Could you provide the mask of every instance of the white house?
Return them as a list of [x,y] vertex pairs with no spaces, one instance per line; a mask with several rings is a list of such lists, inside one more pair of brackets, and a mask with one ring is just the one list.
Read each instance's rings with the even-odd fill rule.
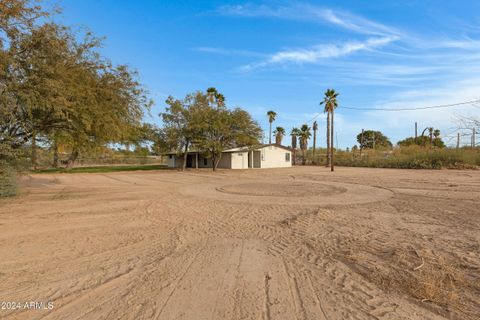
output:
[[[265,145],[252,149],[244,147],[236,148],[223,151],[219,162],[217,168],[232,169],[265,168],[292,167],[292,155],[290,149],[280,145],[272,144],[270,145]],[[192,151],[187,153],[187,167],[192,168],[212,168],[212,159],[205,157],[200,152]],[[183,163],[183,155],[178,156],[176,153],[168,153],[168,167],[181,167]]]

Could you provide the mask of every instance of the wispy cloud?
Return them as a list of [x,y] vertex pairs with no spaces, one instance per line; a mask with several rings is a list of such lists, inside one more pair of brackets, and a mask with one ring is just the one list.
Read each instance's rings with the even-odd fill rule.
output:
[[[244,72],[275,65],[317,63],[323,60],[345,56],[360,51],[366,51],[382,47],[402,38],[402,33],[395,29],[348,12],[305,4],[295,4],[283,6],[270,6],[263,4],[259,5],[251,4],[244,5],[231,5],[221,6],[217,11],[222,15],[246,17],[266,17],[310,22],[327,24],[344,29],[357,34],[367,35],[368,39],[354,40],[346,41],[342,43],[325,43],[312,46],[305,48],[298,48],[278,51],[265,56],[263,60],[241,66],[239,70]],[[231,54],[236,52],[227,51]]]
[[326,21],[343,28],[352,31],[364,34],[375,35],[394,35],[400,37],[402,33],[394,28],[390,27],[384,25],[367,19],[347,12],[340,11],[336,11],[329,9],[317,9],[312,7],[311,10]]
[[313,22],[318,23],[327,23],[357,33],[372,35],[393,35],[400,36],[401,32],[396,29],[351,13],[344,11],[338,10],[306,4],[296,4],[285,6],[274,6],[248,4],[244,5],[228,5],[222,6],[217,10],[220,14],[232,16],[253,17],[265,17]]
[[294,63],[300,64],[307,63],[316,63],[323,59],[340,57],[357,52],[357,51],[368,50],[386,45],[398,39],[396,36],[384,37],[370,38],[365,41],[352,41],[339,44],[323,44],[312,47],[308,49],[300,49],[279,51],[271,55],[268,59],[243,66],[240,69],[244,71],[249,71],[255,69],[277,64]]
[[257,57],[264,57],[269,56],[266,54],[248,50],[229,49],[214,47],[197,47],[192,49],[193,50],[198,52],[214,54],[230,56],[229,55],[235,56]]

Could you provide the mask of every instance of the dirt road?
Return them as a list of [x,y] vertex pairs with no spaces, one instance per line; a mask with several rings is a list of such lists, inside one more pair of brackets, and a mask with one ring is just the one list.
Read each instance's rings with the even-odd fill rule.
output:
[[[480,171],[423,171],[340,168],[333,174],[324,168],[300,167],[284,169],[237,171],[191,171],[183,173],[174,171],[85,174],[34,175],[24,178],[22,195],[18,199],[0,200],[0,283],[1,319],[317,319],[477,319],[480,311]],[[25,307],[25,302],[38,302],[30,308]]]

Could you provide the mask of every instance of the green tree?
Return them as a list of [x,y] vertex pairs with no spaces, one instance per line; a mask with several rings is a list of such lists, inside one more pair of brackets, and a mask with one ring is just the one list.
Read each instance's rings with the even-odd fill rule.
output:
[[277,145],[281,145],[282,143],[283,138],[285,135],[285,129],[282,127],[276,127],[275,131],[274,132],[275,138],[275,142]]
[[[214,92],[211,90],[206,94],[199,92],[187,95],[183,100],[175,99],[170,96],[166,101],[167,107],[165,112],[160,114],[163,120],[164,126],[164,132],[166,136],[167,144],[171,146],[179,154],[183,148],[183,159],[182,170],[185,170],[186,166],[189,147],[198,140],[204,125],[202,122],[204,117],[203,113],[208,113],[210,104],[215,102]],[[219,96],[218,99],[224,99]]]
[[306,124],[303,124],[298,132],[298,135],[300,144],[300,148],[302,151],[302,164],[305,165],[306,163],[306,157],[305,153],[308,147],[308,140],[311,136],[311,131],[310,133],[311,128]]
[[184,159],[183,167],[186,167],[186,156],[190,145],[212,158],[213,170],[216,170],[223,151],[229,148],[258,145],[262,130],[246,111],[239,108],[230,111],[225,105],[225,97],[213,88],[209,88],[206,93],[198,92],[189,95],[183,100],[176,100],[172,97],[168,98],[166,112],[161,114],[164,125],[163,130],[167,145],[171,146],[178,151],[183,149]]
[[339,94],[333,89],[327,89],[324,96],[324,100],[319,104],[324,106],[324,110],[327,114],[327,158],[328,156],[327,166],[330,165],[332,171],[334,171],[334,138],[334,111],[338,106],[337,98]]
[[267,113],[269,124],[270,129],[269,130],[269,144],[271,144],[272,130],[272,124],[275,120],[277,115],[276,112],[272,111],[268,111]]
[[[416,139],[414,138],[416,137],[409,137],[404,139],[397,142],[397,145],[403,147],[415,145],[421,146],[425,146],[430,143],[430,138],[426,136],[421,136]],[[445,148],[446,146],[444,142],[439,136],[433,138],[432,142],[432,146],[439,148]]]
[[233,110],[229,110],[224,107],[218,108],[210,108],[204,115],[204,123],[205,125],[199,140],[198,145],[200,149],[205,152],[211,157],[213,165],[213,170],[215,171],[221,158],[222,152],[227,149],[238,147],[250,147],[258,144],[261,137],[261,129],[255,121],[251,117],[249,113],[239,108]]
[[389,138],[379,131],[367,130],[365,130],[363,134],[363,145],[362,142],[362,133],[359,133],[356,137],[361,149],[365,149],[365,148],[369,149],[390,148],[392,147],[392,143],[390,142]]
[[[17,158],[21,153],[18,146],[25,144],[28,140],[28,138],[18,134],[19,129],[16,129],[14,123],[18,122],[13,118],[16,112],[15,107],[17,97],[13,95],[11,89],[14,88],[18,74],[15,74],[11,71],[16,70],[16,60],[21,52],[14,50],[19,37],[30,32],[39,18],[47,16],[48,12],[44,11],[38,4],[32,4],[31,1],[23,0],[2,0],[0,3],[0,120],[0,159],[9,160]],[[20,123],[19,126],[24,125]]]
[[[128,140],[128,135],[133,132],[135,127],[140,126],[144,110],[148,109],[151,104],[141,86],[135,79],[137,75],[124,66],[114,66],[106,59],[100,56],[96,50],[100,43],[99,39],[87,34],[83,37],[71,33],[68,28],[49,23],[31,29],[29,33],[19,34],[7,49],[12,58],[3,77],[4,90],[0,103],[0,113],[4,120],[0,125],[0,144],[8,144],[12,148],[20,148],[30,140],[34,150],[37,138],[65,137],[64,142],[71,145],[72,152],[69,159],[70,166],[75,161],[82,149],[113,142]],[[31,155],[34,161],[34,151]]]

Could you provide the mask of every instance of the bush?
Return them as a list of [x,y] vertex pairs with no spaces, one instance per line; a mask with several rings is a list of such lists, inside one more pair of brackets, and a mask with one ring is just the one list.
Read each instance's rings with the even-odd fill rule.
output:
[[390,151],[363,150],[361,157],[359,152],[338,152],[335,157],[335,164],[341,166],[366,167],[393,168],[416,169],[440,169],[444,168],[453,169],[473,169],[480,165],[480,150],[466,149],[435,149],[416,146],[411,146],[407,147],[400,147]]
[[13,196],[15,195],[17,190],[16,179],[16,171],[9,165],[5,162],[4,161],[0,161],[0,198],[5,197]]

